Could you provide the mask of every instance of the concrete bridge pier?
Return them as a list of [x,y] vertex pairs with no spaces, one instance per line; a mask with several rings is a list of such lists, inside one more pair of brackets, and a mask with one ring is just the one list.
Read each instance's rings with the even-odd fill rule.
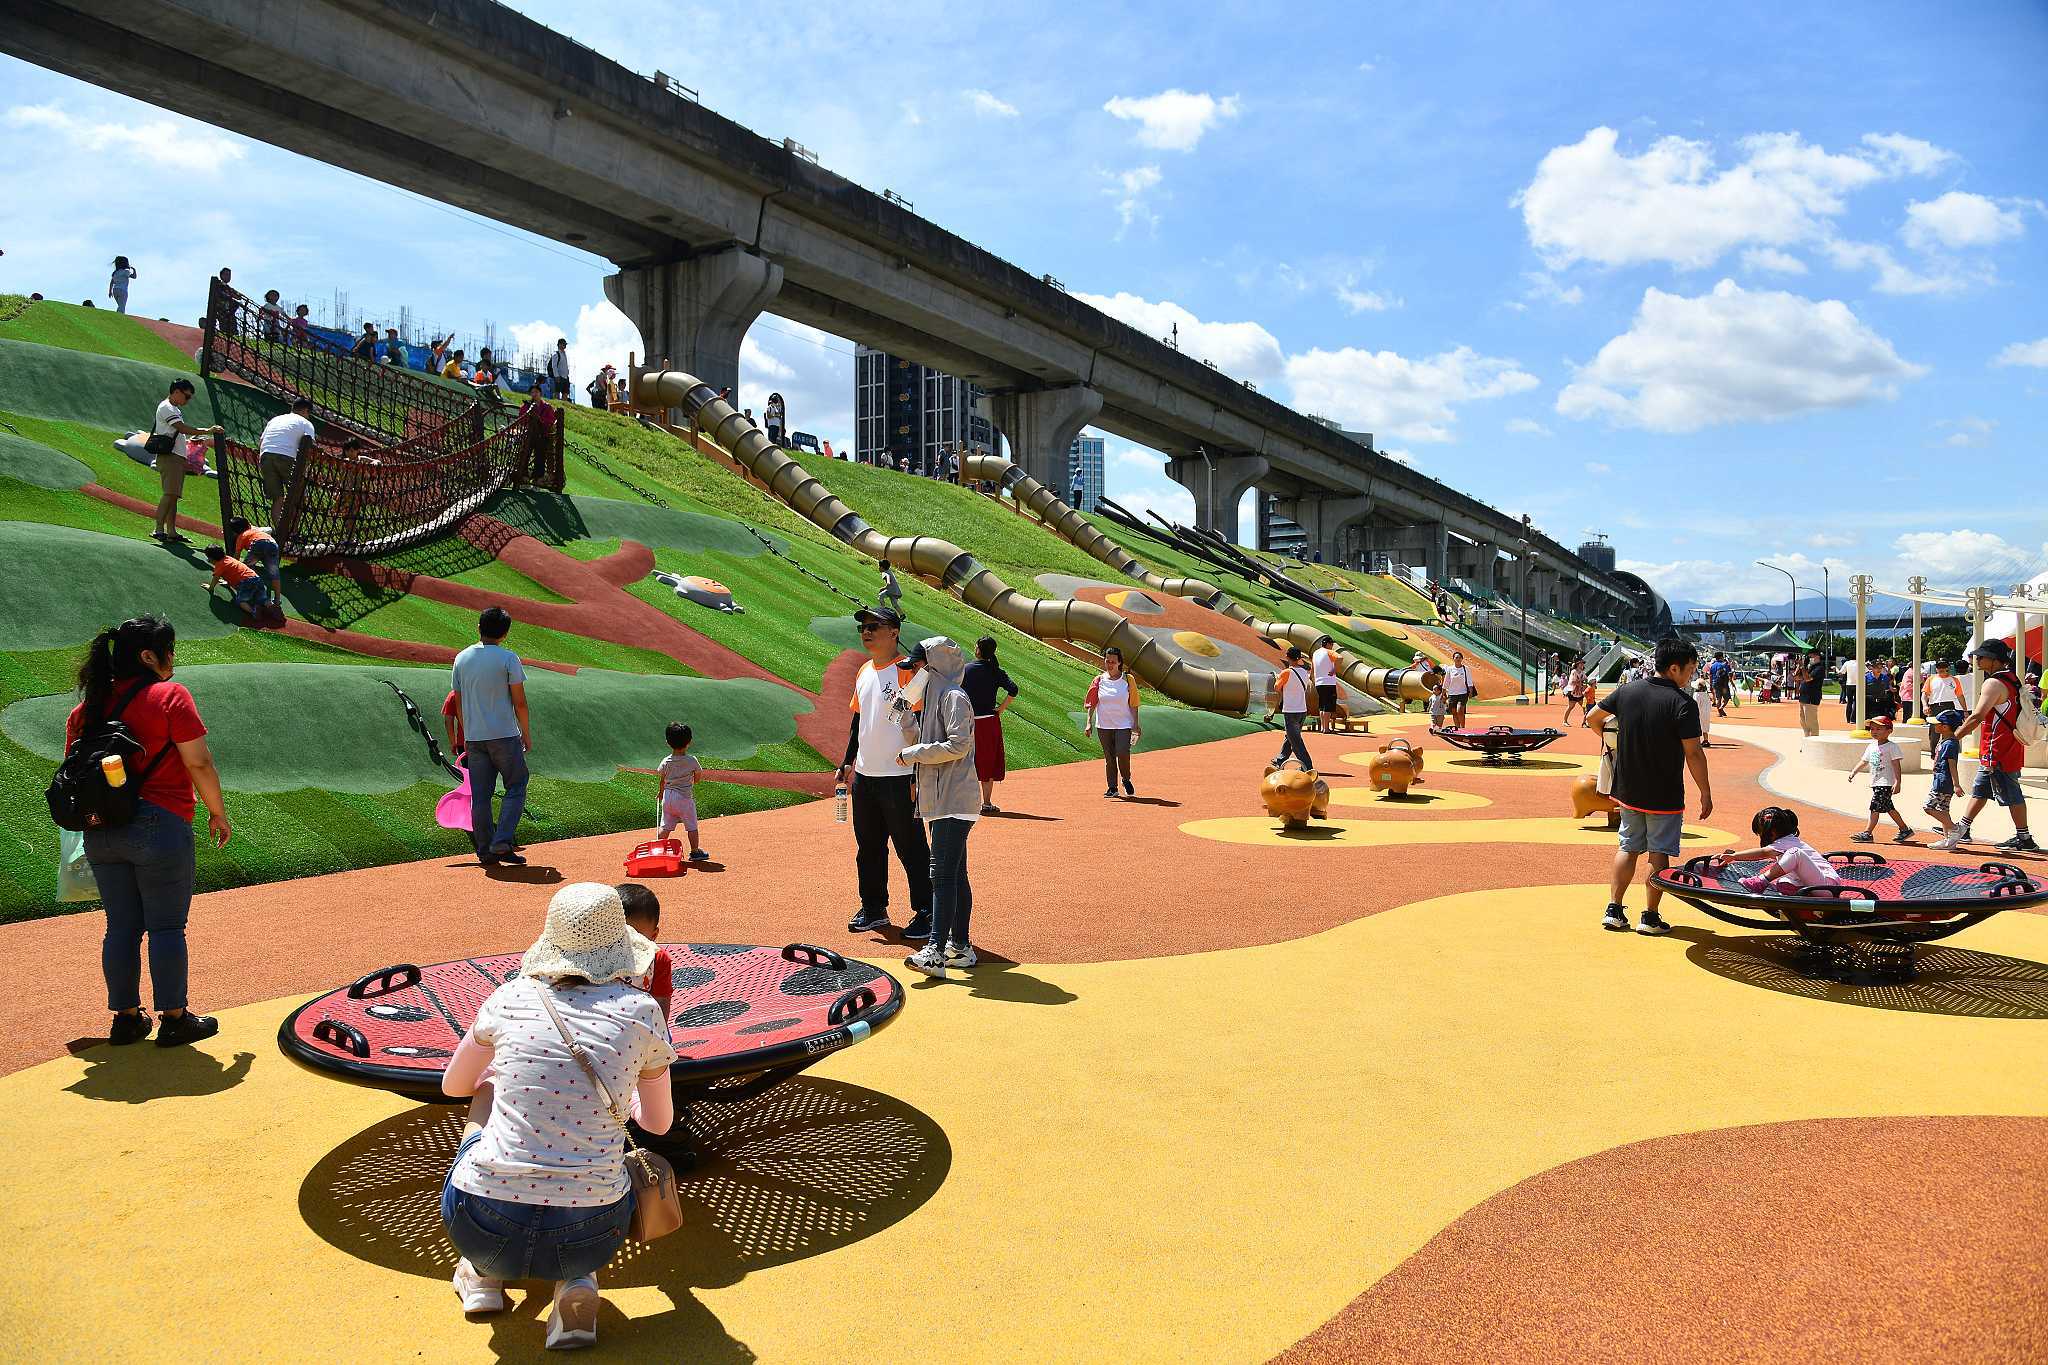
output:
[[1040,390],[992,392],[985,397],[991,424],[1004,436],[1013,463],[1061,499],[1069,495],[1069,459],[1073,441],[1102,408],[1102,394],[1080,383]]
[[1343,564],[1355,561],[1359,536],[1353,531],[1372,514],[1375,504],[1371,496],[1309,491],[1295,496],[1283,496],[1276,499],[1275,507],[1279,514],[1304,528],[1310,551],[1319,552],[1326,563]]
[[1402,526],[1377,528],[1374,533],[1374,550],[1388,554],[1398,563],[1423,567],[1431,580],[1441,583],[1451,575],[1450,538],[1447,525],[1441,521]]
[[1234,544],[1239,541],[1239,508],[1243,495],[1272,471],[1266,458],[1249,454],[1222,454],[1211,452],[1206,462],[1201,454],[1176,454],[1167,462],[1167,476],[1187,489],[1195,498],[1197,527],[1215,531]]
[[693,375],[715,389],[731,389],[733,405],[738,408],[739,354],[746,331],[781,291],[784,271],[780,265],[737,246],[656,266],[626,268],[604,280],[605,295],[637,326],[645,352],[642,362],[651,366],[666,358],[673,367]]

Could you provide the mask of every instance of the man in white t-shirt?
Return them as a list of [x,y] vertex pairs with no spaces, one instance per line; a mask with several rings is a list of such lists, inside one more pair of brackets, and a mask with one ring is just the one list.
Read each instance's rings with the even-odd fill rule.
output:
[[1325,634],[1316,640],[1311,662],[1320,727],[1326,731],[1333,729],[1337,721],[1339,660],[1332,636]]
[[1475,692],[1472,676],[1461,651],[1454,650],[1450,667],[1444,673],[1444,687],[1449,713],[1449,725],[1453,728],[1463,728],[1467,722],[1467,707]]
[[1935,672],[1924,681],[1923,689],[1924,715],[1936,715],[1947,709],[1963,709],[1963,693],[1961,680],[1954,675],[1953,665],[1945,659],[1933,665]]
[[847,929],[859,934],[889,927],[888,856],[892,841],[908,884],[912,916],[902,936],[919,942],[929,937],[932,895],[929,846],[924,825],[915,813],[912,769],[899,758],[906,739],[901,715],[913,709],[901,693],[915,671],[900,668],[900,614],[889,607],[861,608],[853,616],[868,657],[857,674],[850,709],[852,713],[847,746],[836,780],[850,786],[860,904]]
[[1302,735],[1302,727],[1309,710],[1310,676],[1299,647],[1291,645],[1286,648],[1284,668],[1277,674],[1268,696],[1269,716],[1276,710],[1284,718],[1285,734],[1282,747],[1270,766],[1277,768],[1290,757],[1297,758],[1305,770],[1313,770],[1314,765]]
[[315,429],[310,417],[312,406],[310,399],[302,397],[294,401],[289,411],[271,419],[263,428],[259,441],[259,470],[265,492],[275,512],[290,485],[299,458],[312,450],[315,440]]
[[183,409],[193,396],[196,388],[190,379],[180,378],[170,384],[167,396],[157,407],[145,449],[154,456],[160,483],[160,498],[155,510],[154,538],[166,543],[183,543],[187,541],[176,529],[177,508],[188,466],[178,447],[179,436],[196,437],[222,434],[223,427],[199,428],[184,422]]

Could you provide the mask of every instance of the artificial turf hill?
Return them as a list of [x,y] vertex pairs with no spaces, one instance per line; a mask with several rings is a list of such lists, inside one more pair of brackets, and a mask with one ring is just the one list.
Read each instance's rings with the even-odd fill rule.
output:
[[[696,729],[695,753],[720,776],[701,784],[699,810],[710,816],[813,799],[838,757],[856,641],[849,613],[874,591],[875,567],[700,450],[624,416],[567,408],[565,492],[505,491],[482,510],[503,527],[495,537],[451,533],[375,562],[290,563],[285,568],[286,630],[246,629],[224,598],[206,596],[198,544],[169,551],[148,538],[157,478],[110,443],[146,423],[174,374],[194,375],[197,331],[64,304],[0,296],[0,825],[0,920],[54,913],[57,837],[40,796],[58,756],[80,648],[104,626],[144,611],[166,614],[179,629],[178,677],[198,698],[222,776],[236,836],[225,850],[199,852],[201,890],[465,852],[467,839],[434,823],[435,800],[453,784],[409,718],[402,688],[436,736],[451,654],[472,641],[479,607],[504,604],[517,622],[509,643],[528,663],[536,742],[524,836],[527,842],[648,827],[665,722],[683,718]],[[1136,586],[1008,505],[967,489],[808,456],[804,464],[879,529],[937,535],[969,549],[1019,591],[1064,596],[1039,577]],[[1100,528],[1155,571],[1209,578],[1263,617],[1319,623],[1371,663],[1404,666],[1415,648],[1441,659],[1455,642],[1488,671],[1505,658],[1480,637],[1423,626],[1430,602],[1400,581],[1315,566],[1313,584],[1356,610],[1341,618],[1106,523]],[[1006,728],[1011,766],[1028,767],[1093,757],[1078,722],[1092,666],[977,613],[933,586],[905,578],[906,637],[994,635],[1022,693]],[[186,416],[248,444],[280,401],[216,378],[205,382]],[[1252,721],[1185,709],[1153,696],[1142,748],[1203,742],[1245,732]],[[688,603],[646,575],[655,568],[723,581],[745,614],[722,614]],[[201,523],[219,520],[213,481],[189,480],[180,512]]]

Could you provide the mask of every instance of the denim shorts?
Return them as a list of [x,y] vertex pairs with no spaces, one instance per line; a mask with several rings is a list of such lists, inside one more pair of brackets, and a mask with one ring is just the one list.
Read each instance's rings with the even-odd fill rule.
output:
[[625,1239],[633,1207],[631,1190],[611,1205],[575,1207],[520,1204],[469,1193],[456,1187],[451,1178],[472,1145],[482,1137],[480,1131],[462,1141],[442,1190],[441,1217],[453,1245],[480,1276],[509,1281],[563,1281],[595,1273],[609,1262]]
[[1622,852],[1637,855],[1647,852],[1674,857],[1680,855],[1683,812],[1652,813],[1621,807],[1619,811],[1619,846]]
[[1988,765],[1980,765],[1971,793],[1973,799],[1994,799],[1998,805],[2008,808],[2025,805],[2025,799],[2017,773],[1993,768]]

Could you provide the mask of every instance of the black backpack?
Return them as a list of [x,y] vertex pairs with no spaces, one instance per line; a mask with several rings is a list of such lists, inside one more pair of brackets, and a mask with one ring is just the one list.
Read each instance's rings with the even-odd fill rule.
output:
[[[121,827],[129,823],[135,815],[141,786],[172,746],[170,741],[138,771],[135,763],[146,751],[119,716],[155,680],[144,678],[111,708],[105,717],[83,723],[78,738],[70,745],[45,794],[54,824],[65,830],[78,831]],[[118,755],[127,771],[126,781],[118,787],[108,784],[102,760]]]

